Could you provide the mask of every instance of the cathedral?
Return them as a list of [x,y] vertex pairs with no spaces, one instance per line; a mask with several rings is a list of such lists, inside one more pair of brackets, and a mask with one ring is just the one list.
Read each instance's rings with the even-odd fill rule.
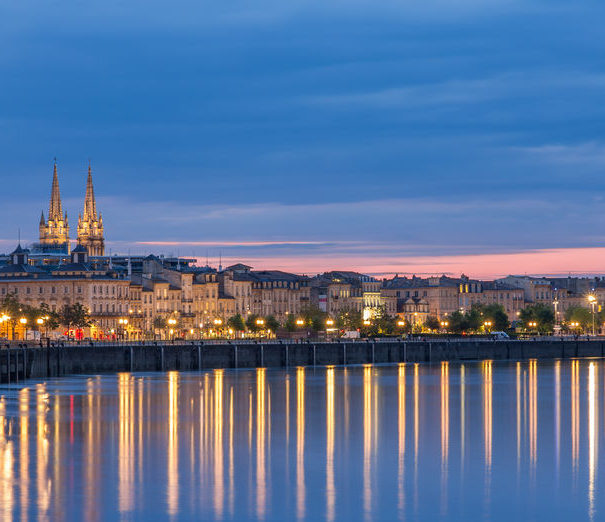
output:
[[[42,211],[39,227],[39,243],[36,247],[41,251],[48,253],[70,254],[69,225],[67,214],[63,212],[60,193],[56,161],[54,167],[50,202],[48,215],[46,220]],[[89,256],[103,256],[105,252],[104,245],[104,232],[102,216],[97,214],[96,204],[93,185],[91,166],[89,164],[83,213],[79,217],[77,229],[77,239],[78,245],[86,248]]]

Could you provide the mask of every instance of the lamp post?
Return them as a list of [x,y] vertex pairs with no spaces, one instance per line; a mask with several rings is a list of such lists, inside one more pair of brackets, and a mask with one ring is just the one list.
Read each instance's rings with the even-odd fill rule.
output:
[[594,337],[595,333],[595,307],[597,303],[597,299],[594,295],[590,294],[587,298],[591,307],[592,315],[592,334]]
[[559,316],[557,315],[559,314],[558,309],[559,302],[558,298],[554,298],[556,299],[553,301],[555,316],[555,326],[557,326],[559,322],[558,319]]
[[168,321],[167,321],[170,327],[169,332],[171,341],[174,337],[173,338],[174,333],[174,327],[176,324],[177,323],[176,319],[173,318],[169,318]]
[[484,324],[484,330],[488,332],[488,334],[491,330],[492,322],[490,321],[486,321],[482,324]]
[[117,321],[120,325],[120,329],[119,330],[123,341],[124,339],[124,331],[126,328],[126,334],[127,332],[127,326],[129,321],[125,318],[121,318]]
[[27,329],[26,331],[27,319],[24,317],[23,317],[19,319],[19,322],[22,326],[24,330],[23,333],[23,340],[26,340],[27,336]]
[[449,322],[447,321],[441,321],[440,324],[443,330],[447,330],[448,325],[449,327]]

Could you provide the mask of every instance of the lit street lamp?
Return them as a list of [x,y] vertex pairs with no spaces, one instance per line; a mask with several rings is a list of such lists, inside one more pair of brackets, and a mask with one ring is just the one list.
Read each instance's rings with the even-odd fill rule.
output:
[[23,337],[24,341],[27,337],[27,329],[26,331],[27,319],[24,317],[23,317],[19,319],[19,322],[22,326],[24,328]]
[[597,303],[597,299],[594,295],[590,294],[587,298],[591,307],[592,315],[592,334],[594,337],[595,333],[595,307]]

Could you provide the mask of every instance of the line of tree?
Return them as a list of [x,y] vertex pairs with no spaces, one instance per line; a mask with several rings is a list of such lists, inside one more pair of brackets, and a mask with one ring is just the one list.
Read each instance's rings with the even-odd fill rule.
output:
[[503,331],[509,328],[510,324],[508,317],[505,310],[502,305],[496,303],[487,305],[479,304],[475,304],[468,310],[464,312],[460,311],[453,312],[448,318],[448,325],[447,330],[456,333],[490,331]]
[[[7,323],[14,337],[15,329],[22,318],[26,319],[26,328],[29,330],[43,330],[46,332],[51,331],[63,326],[69,330],[87,327],[92,324],[88,309],[80,303],[76,303],[72,305],[66,304],[57,311],[53,311],[47,303],[42,303],[38,306],[33,306],[21,303],[18,299],[16,294],[9,293],[0,300],[0,315],[8,316]],[[38,323],[38,319],[42,319],[42,324]]]

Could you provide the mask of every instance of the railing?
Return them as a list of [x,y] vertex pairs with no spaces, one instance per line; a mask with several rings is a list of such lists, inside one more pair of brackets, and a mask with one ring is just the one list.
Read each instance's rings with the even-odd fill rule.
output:
[[402,342],[409,343],[489,342],[500,343],[504,342],[515,343],[525,343],[537,341],[592,341],[605,340],[605,335],[576,337],[572,336],[536,336],[529,339],[492,339],[484,337],[474,338],[468,336],[441,338],[425,338],[421,337],[411,338],[395,337],[377,338],[352,338],[324,339],[316,338],[294,339],[266,339],[262,338],[242,339],[195,339],[185,340],[181,339],[167,340],[118,340],[112,341],[80,340],[50,340],[44,339],[40,341],[20,340],[0,340],[0,348],[28,347],[29,348],[79,346],[84,347],[125,346],[171,346],[225,345],[234,344],[240,345],[273,344],[315,344],[374,343]]

